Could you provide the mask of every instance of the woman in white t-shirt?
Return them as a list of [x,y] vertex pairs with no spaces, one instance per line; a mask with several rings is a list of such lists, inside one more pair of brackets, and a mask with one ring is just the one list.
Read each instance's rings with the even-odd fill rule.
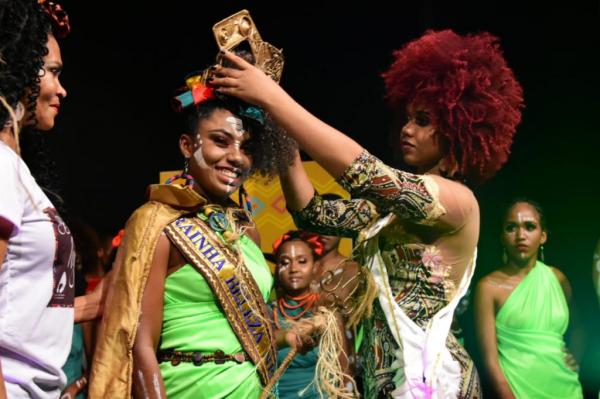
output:
[[[0,85],[0,242],[0,359],[2,372],[0,376],[0,397],[21,398],[57,398],[67,382],[61,369],[70,350],[74,309],[74,251],[71,233],[51,202],[36,182],[20,156],[19,131],[22,126],[32,126],[40,130],[50,130],[66,93],[59,80],[62,63],[59,47],[55,37],[60,37],[69,31],[68,17],[57,4],[41,0],[9,0],[0,6]],[[83,319],[94,317],[98,309],[98,300],[87,298],[79,303],[86,311],[75,318]]]

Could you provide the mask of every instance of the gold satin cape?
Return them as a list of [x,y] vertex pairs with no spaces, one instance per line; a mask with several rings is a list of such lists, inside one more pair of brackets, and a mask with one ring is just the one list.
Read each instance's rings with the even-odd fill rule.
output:
[[133,367],[133,346],[136,335],[143,294],[156,246],[160,235],[167,225],[183,215],[196,212],[201,206],[205,205],[206,200],[190,188],[173,185],[151,185],[150,190],[149,201],[135,211],[126,224],[124,238],[120,247],[113,267],[112,278],[104,308],[110,310],[104,314],[99,333],[90,376],[89,397],[93,399],[116,398],[131,398]]

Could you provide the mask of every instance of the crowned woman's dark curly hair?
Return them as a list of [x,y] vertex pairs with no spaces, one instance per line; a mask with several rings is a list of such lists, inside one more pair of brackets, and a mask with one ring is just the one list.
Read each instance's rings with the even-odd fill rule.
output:
[[431,31],[394,52],[395,61],[383,75],[390,105],[399,112],[403,112],[408,105],[423,107],[432,114],[432,118],[448,147],[446,161],[459,177],[478,182],[484,181],[494,175],[507,160],[516,128],[521,119],[521,110],[523,106],[523,90],[503,57],[497,38],[488,33],[461,36],[450,30]]
[[263,125],[252,119],[238,115],[237,110],[233,103],[215,98],[187,108],[183,111],[184,123],[183,129],[186,134],[194,135],[201,121],[208,118],[218,109],[226,109],[243,120],[245,126],[249,128],[250,138],[245,150],[252,159],[251,174],[256,174],[267,177],[275,176],[289,165],[293,157],[296,144],[268,117]]
[[[245,126],[250,126],[250,139],[247,146],[247,151],[252,160],[251,174],[256,174],[266,177],[273,177],[286,170],[294,158],[294,154],[297,147],[296,142],[287,135],[267,114],[263,125],[253,119],[238,115],[238,105],[240,101],[221,94],[220,97],[189,107],[184,112],[184,129],[186,133],[192,134],[196,131],[200,121],[211,116],[213,111],[218,108],[228,110],[242,119]],[[232,51],[250,63],[255,64],[255,59],[245,41]],[[232,65],[224,63],[225,67]]]
[[[43,65],[43,58],[48,52],[46,45],[48,32],[49,34],[51,26],[49,17],[44,13],[36,0],[5,0],[0,3],[0,96],[3,96],[9,105],[14,108],[20,100],[27,94],[28,109],[30,115],[34,115],[36,99],[39,94],[39,73]],[[8,111],[4,107],[0,107],[0,127],[3,127],[9,117]]]

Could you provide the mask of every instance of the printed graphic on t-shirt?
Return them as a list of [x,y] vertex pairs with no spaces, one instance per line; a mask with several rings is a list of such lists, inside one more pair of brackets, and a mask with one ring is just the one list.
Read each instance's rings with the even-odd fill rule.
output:
[[68,227],[60,217],[54,208],[46,208],[44,211],[52,221],[56,245],[55,256],[53,266],[53,295],[47,307],[73,307],[75,286],[74,277],[75,255],[73,241],[71,233]]

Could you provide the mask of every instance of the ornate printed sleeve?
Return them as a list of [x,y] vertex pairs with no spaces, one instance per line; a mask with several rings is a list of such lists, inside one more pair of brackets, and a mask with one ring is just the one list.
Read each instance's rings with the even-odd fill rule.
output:
[[301,210],[295,211],[290,211],[298,228],[309,230],[320,234],[347,237],[356,237],[361,230],[369,225],[378,218],[378,214],[373,204],[366,200],[362,199],[352,199],[348,200],[344,199],[326,200],[315,194],[307,206]]
[[439,188],[436,182],[430,176],[413,174],[391,168],[365,150],[354,161],[339,179],[340,184],[351,193],[352,197],[365,199],[373,203],[381,214],[392,212],[401,218],[428,225],[434,224],[446,212],[439,199]]

